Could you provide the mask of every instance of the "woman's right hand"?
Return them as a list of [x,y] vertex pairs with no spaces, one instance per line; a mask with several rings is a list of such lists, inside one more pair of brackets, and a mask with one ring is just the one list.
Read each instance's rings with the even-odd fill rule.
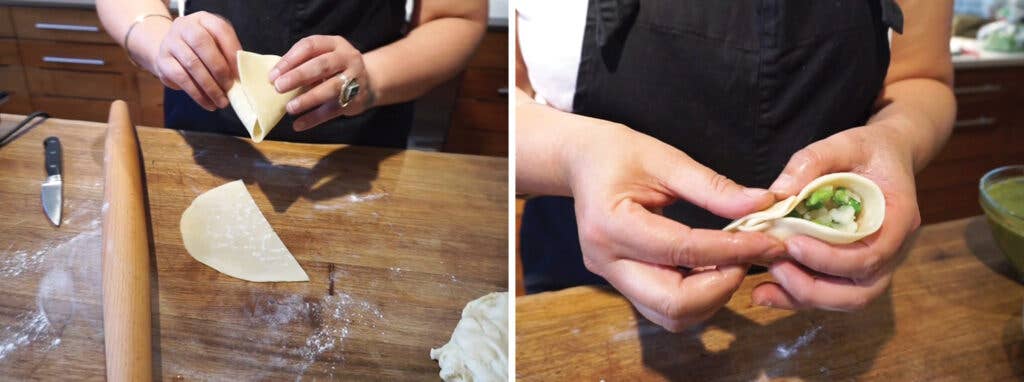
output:
[[152,65],[151,71],[168,87],[177,90],[183,90],[194,100],[205,109],[211,111],[229,106],[227,92],[231,87],[236,77],[236,51],[241,50],[240,44],[235,31],[229,22],[217,15],[201,11],[174,20],[155,54],[149,61]]
[[[750,263],[765,264],[784,256],[785,248],[781,242],[762,233],[731,233],[718,230],[694,229],[658,214],[659,209],[681,198],[723,217],[736,218],[767,207],[776,200],[768,190],[746,188],[700,164],[672,146],[618,124],[591,119],[595,122],[565,152],[566,177],[574,200],[580,240],[586,267],[607,280],[634,304],[639,312],[655,323],[671,331],[679,331],[707,319],[727,302],[742,280]],[[691,268],[683,272],[679,267]]]

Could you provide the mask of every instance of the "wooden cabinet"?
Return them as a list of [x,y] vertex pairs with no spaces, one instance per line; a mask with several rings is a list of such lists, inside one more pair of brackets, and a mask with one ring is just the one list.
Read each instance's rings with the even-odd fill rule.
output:
[[105,122],[110,101],[120,99],[128,102],[134,119],[138,123],[151,126],[163,126],[163,85],[150,74],[134,66],[121,48],[104,30],[95,11],[84,9],[17,7],[0,7],[0,89],[15,94],[8,103],[0,106],[2,112],[25,114],[35,110],[48,112],[52,117]]
[[498,156],[507,156],[508,152],[508,50],[508,32],[503,30],[499,31],[492,30],[487,33],[481,46],[475,54],[462,78],[450,125],[443,151]]
[[929,165],[917,175],[918,200],[924,224],[982,214],[978,201],[979,192],[978,182],[987,171],[1000,166],[1012,164],[1024,164],[1024,112],[1019,103],[1024,97],[1024,67],[1003,67],[999,68],[978,68],[958,70],[956,74],[955,90],[958,106],[958,114],[953,133],[942,151]]

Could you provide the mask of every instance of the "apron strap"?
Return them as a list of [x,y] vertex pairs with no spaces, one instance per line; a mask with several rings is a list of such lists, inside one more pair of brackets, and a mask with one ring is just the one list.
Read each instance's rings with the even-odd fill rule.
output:
[[902,34],[903,32],[903,22],[904,22],[902,10],[895,0],[880,0],[881,4],[881,17],[883,23],[897,33]]
[[596,36],[598,44],[603,49],[618,36],[631,26],[639,10],[639,0],[592,0],[591,5],[595,7],[596,12],[591,13],[596,16]]

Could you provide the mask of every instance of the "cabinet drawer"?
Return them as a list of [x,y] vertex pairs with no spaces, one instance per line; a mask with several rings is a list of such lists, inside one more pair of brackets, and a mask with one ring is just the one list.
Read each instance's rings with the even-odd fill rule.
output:
[[33,39],[116,44],[106,33],[95,11],[91,10],[48,8],[15,7],[10,9],[13,17],[15,32],[20,39]]
[[10,7],[0,6],[0,37],[11,37],[15,36],[13,24],[10,13]]
[[26,67],[25,71],[29,90],[33,96],[77,97],[100,100],[110,100],[121,99],[131,101],[138,99],[134,84],[133,74],[102,73],[44,69],[30,67]]
[[7,38],[0,38],[0,66],[16,65],[20,67],[20,57],[18,51],[18,45],[16,40]]
[[933,162],[942,162],[983,157],[991,157],[999,150],[1003,143],[1005,127],[1011,118],[1010,112],[997,105],[988,102],[976,101],[966,101],[960,103],[953,131],[943,150],[936,157]]
[[10,93],[7,101],[0,105],[0,112],[6,113],[23,114],[27,114],[31,112],[31,107],[30,98],[24,80],[24,74],[21,67],[16,65],[0,66],[0,90]]
[[458,128],[477,129],[495,131],[507,134],[508,128],[508,107],[507,103],[501,102],[490,102],[468,99],[457,99],[452,119],[452,124],[453,128]]
[[450,152],[480,155],[501,156],[507,156],[508,148],[508,141],[507,134],[489,130],[471,129],[463,129],[453,128],[449,133],[444,146],[444,152]]
[[[32,98],[32,103],[35,109],[47,112],[55,118],[72,119],[100,122],[107,122],[111,101],[58,97],[41,97],[37,96]],[[138,104],[134,102],[128,102],[129,110],[133,121],[138,120]]]
[[488,31],[484,37],[483,41],[477,51],[471,59],[468,66],[472,68],[484,68],[507,69],[508,65],[508,33],[504,32]]
[[991,157],[980,157],[982,158],[967,159],[949,162],[935,162],[930,164],[916,176],[916,185],[919,190],[933,190],[947,188],[956,186],[973,185],[976,187],[981,177],[988,171],[996,166],[996,159]]
[[470,68],[465,73],[462,80],[459,97],[484,100],[502,103],[507,103],[509,90],[508,83],[507,70],[503,69],[479,68]]
[[1015,95],[1023,94],[1024,90],[1019,82],[1021,69],[1012,67],[1006,68],[993,68],[962,70],[956,72],[954,87],[954,93],[959,102],[975,100],[979,101],[996,102],[1004,101]]
[[136,81],[138,85],[138,90],[139,102],[141,109],[141,117],[140,121],[142,125],[157,127],[162,127],[164,124],[164,115],[163,107],[164,103],[163,95],[164,85],[155,77],[147,72],[136,72]]
[[20,41],[20,52],[25,66],[55,69],[64,69],[88,71],[127,72],[133,72],[137,70],[130,62],[120,47],[107,45],[38,41]]
[[922,224],[928,224],[968,217],[982,214],[978,199],[979,194],[977,182],[973,184],[956,186],[942,189],[918,191],[918,203],[922,219]]

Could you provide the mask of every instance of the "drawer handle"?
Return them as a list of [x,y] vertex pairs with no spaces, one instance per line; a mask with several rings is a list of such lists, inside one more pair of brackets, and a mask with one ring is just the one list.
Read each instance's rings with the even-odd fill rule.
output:
[[92,59],[74,58],[64,57],[48,56],[44,56],[42,59],[43,62],[50,63],[73,64],[84,65],[101,66],[105,65],[105,61],[100,59]]
[[997,84],[984,84],[980,85],[959,87],[954,87],[954,95],[968,95],[975,94],[994,93],[1002,91],[1002,86]]
[[35,25],[36,29],[43,30],[67,31],[78,32],[99,32],[99,26],[81,25],[65,24],[43,23],[36,23]]
[[507,87],[502,87],[497,90],[497,91],[500,96],[508,96],[509,92],[509,88]]
[[997,122],[995,118],[987,117],[981,117],[977,118],[963,120],[957,120],[954,124],[954,128],[965,128],[980,127],[993,125]]

